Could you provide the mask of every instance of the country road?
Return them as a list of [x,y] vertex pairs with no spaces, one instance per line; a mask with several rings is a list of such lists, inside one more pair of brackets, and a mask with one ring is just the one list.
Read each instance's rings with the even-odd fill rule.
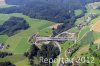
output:
[[[72,34],[74,33],[70,33],[67,31],[65,31],[61,33],[54,37],[56,38],[60,36],[60,35],[64,33]],[[60,52],[61,52],[61,46],[60,45],[56,40],[55,42],[56,44],[59,48]],[[59,66],[60,62],[60,60],[57,62],[57,66]],[[60,53],[59,57],[58,55],[59,59],[61,58],[61,53]]]

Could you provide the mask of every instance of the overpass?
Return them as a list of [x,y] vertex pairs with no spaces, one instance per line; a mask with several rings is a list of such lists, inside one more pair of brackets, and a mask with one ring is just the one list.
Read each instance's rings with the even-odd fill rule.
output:
[[74,41],[75,39],[71,37],[36,37],[36,41],[65,41],[70,40]]
[[[42,42],[51,41],[70,41],[68,40],[73,41],[75,41],[76,37],[75,38],[75,33],[70,33],[66,31],[63,32],[54,37],[42,37],[37,34],[33,34],[29,39],[29,42],[32,43]],[[69,36],[64,36],[66,34]],[[62,37],[62,35],[63,35],[63,36]]]
[[[50,41],[70,41],[68,40],[73,41],[75,40],[75,37],[72,36],[68,37],[62,37],[58,36],[54,37],[42,37],[38,35],[37,36],[36,34],[32,36],[29,40],[31,43],[43,42]],[[32,41],[33,42],[31,42],[31,41]]]

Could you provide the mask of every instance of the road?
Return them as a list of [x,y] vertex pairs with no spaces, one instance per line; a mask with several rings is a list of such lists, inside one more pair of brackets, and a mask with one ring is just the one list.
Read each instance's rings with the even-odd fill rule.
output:
[[[75,39],[72,39],[72,37],[62,38],[64,39],[60,38],[59,37],[59,36],[65,33],[68,34],[72,35],[72,36],[76,34],[74,33],[70,33],[67,31],[65,31],[59,34],[54,37],[36,37],[36,34],[35,36],[37,40],[52,40],[52,38],[58,47],[60,51],[60,53],[58,57],[59,61],[58,59],[57,66],[59,66],[60,62],[61,54],[61,47],[59,43],[57,41],[59,40],[57,39],[62,40],[67,40],[69,39],[67,38],[71,38],[71,39],[68,40],[73,40]],[[51,41],[46,42],[49,43]],[[36,41],[35,44],[37,44]]]
[[[59,37],[61,34],[66,33],[73,35],[75,33],[70,33],[67,31],[65,31],[55,36],[55,38]],[[59,43],[55,41],[56,44],[59,48],[60,52],[61,52],[61,47]],[[58,66],[59,66],[60,62],[60,60],[58,60],[57,65]],[[61,53],[59,54],[58,58],[61,58]]]
[[73,42],[74,38],[72,37],[36,37],[36,40],[39,41],[65,41],[72,40]]

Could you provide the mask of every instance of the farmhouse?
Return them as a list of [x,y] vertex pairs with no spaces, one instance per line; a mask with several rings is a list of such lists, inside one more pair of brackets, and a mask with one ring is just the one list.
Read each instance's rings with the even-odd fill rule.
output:
[[89,16],[92,20],[93,19],[99,16],[99,14],[96,14],[94,13]]
[[73,51],[73,49],[72,48],[68,48],[66,52],[67,54],[71,54]]
[[55,24],[50,27],[50,28],[54,29],[58,29],[60,26],[60,24]]
[[87,25],[88,25],[88,22],[83,22],[78,25],[77,26],[78,29],[80,30],[81,29]]

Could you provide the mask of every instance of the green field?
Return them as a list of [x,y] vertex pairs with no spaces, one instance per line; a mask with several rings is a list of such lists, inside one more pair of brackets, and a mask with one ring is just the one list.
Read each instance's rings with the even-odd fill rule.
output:
[[26,57],[25,57],[21,54],[15,54],[17,55],[9,56],[4,58],[0,58],[0,62],[9,61],[13,62],[11,63],[16,63],[24,60]]
[[[82,40],[86,37],[88,33],[91,29],[92,26],[99,20],[100,20],[100,17],[98,17],[94,19],[89,23],[89,25],[83,28],[79,33],[78,38],[80,39],[81,37]],[[92,37],[95,41],[97,38],[100,38],[100,33],[96,32],[92,32],[93,35],[92,36]],[[88,35],[87,40],[90,39],[88,38],[92,39],[90,38],[91,36],[89,37]]]
[[80,31],[76,28],[78,27],[74,27],[70,29],[69,28],[68,32],[76,32],[76,33]]
[[82,10],[78,9],[73,12],[75,12],[75,16],[78,16],[82,14],[84,12]]
[[4,35],[0,35],[0,42],[5,42],[8,38],[8,36]]
[[90,28],[88,27],[89,26],[85,27],[79,32],[78,39],[82,38],[89,30],[90,32]]
[[[89,15],[94,13],[99,14],[100,14],[100,10],[96,9],[93,9],[90,5],[89,3],[87,6],[86,4],[87,12],[84,14],[86,15],[76,20],[75,25],[79,24],[85,21]],[[80,10],[76,10],[76,15],[80,13],[82,12]],[[100,19],[100,18],[99,17],[99,19]]]
[[75,23],[75,25],[77,25],[85,21],[86,19],[86,17],[80,17],[82,18],[78,18]]
[[[10,48],[9,49],[7,49],[7,51],[14,51],[16,53],[17,52],[18,53],[19,52],[19,53],[22,53],[25,52],[25,50],[27,50],[27,48],[29,48],[30,45],[28,43],[27,41],[28,41],[28,39],[29,37],[32,36],[33,33],[38,33],[39,32],[40,34],[43,35],[44,33],[46,34],[46,31],[48,36],[53,35],[51,34],[51,29],[50,28],[47,29],[47,27],[53,24],[52,22],[46,21],[45,20],[34,19],[30,18],[27,16],[18,13],[15,13],[15,14],[9,14],[9,15],[8,14],[4,14],[6,18],[7,16],[11,17],[11,16],[22,17],[25,18],[25,20],[27,20],[28,23],[29,23],[30,26],[30,28],[26,30],[20,31],[21,32],[11,37],[4,36],[2,35],[2,37],[0,37],[1,39],[0,40],[6,40],[2,42],[5,42],[5,44],[9,44],[10,45]],[[50,30],[47,32],[48,29]],[[45,29],[47,29],[45,32]],[[21,48],[24,47],[24,49]],[[45,25],[47,25],[45,26]],[[41,27],[43,27],[41,28]],[[44,30],[42,31],[42,30]],[[21,47],[21,46],[23,46]],[[2,14],[3,15],[3,14]],[[44,26],[44,27],[43,26]],[[49,31],[50,31],[50,32]],[[20,51],[21,50],[21,51]]]
[[[65,54],[68,48],[74,44],[74,42],[72,41],[67,41],[65,42],[60,44],[61,48],[61,54],[60,58],[64,58],[65,59],[69,57]],[[57,64],[58,63],[53,63],[53,66],[56,66]],[[59,57],[57,57],[56,60],[59,60]]]
[[89,25],[90,28],[97,22],[100,20],[100,16],[96,18],[91,21]]
[[98,32],[93,32],[93,36],[95,40],[99,39],[100,37],[100,33]]
[[[79,33],[78,37],[80,38],[78,39],[81,39],[79,42],[84,44],[84,46],[81,46],[78,51],[77,51],[73,54],[73,58],[75,56],[76,57],[77,56],[86,57],[84,56],[89,57],[93,57],[89,51],[86,49],[89,49],[89,44],[90,42],[94,42],[96,40],[100,38],[100,33],[98,32],[90,32],[91,27],[99,20],[100,20],[100,16],[96,18],[91,21],[88,26],[84,27]],[[77,19],[76,24],[75,22],[76,25],[81,23],[86,20],[88,16],[92,13],[100,14],[100,10],[96,9],[92,9],[90,5],[85,6],[87,7],[87,14],[86,12],[85,16],[81,17],[82,18]],[[88,66],[94,66],[95,63],[97,65],[95,66],[99,66],[100,64],[100,59],[99,59],[95,57],[94,58],[94,63],[95,61],[94,65],[93,63],[88,64]],[[79,65],[82,66],[82,64]],[[75,30],[75,29],[74,28],[74,30]],[[72,31],[73,31],[73,30],[72,29]]]
[[72,57],[78,57],[85,53],[86,53],[90,50],[88,50],[89,48],[89,44],[85,45],[82,45],[79,49],[79,50],[74,53]]
[[2,24],[11,17],[12,16],[10,16],[7,14],[0,14],[0,26]]
[[[94,64],[96,64],[96,66],[99,66],[100,64],[100,59],[95,57],[94,58],[93,62],[95,63],[93,63],[89,63],[88,66],[94,66]],[[83,57],[89,57],[90,59],[93,57],[89,51],[84,53],[80,56]],[[80,63],[80,66],[82,66],[82,63]],[[91,62],[92,60],[89,61]]]
[[[0,14],[0,25],[1,25],[11,17],[13,16],[18,17],[23,17],[28,23],[30,27],[26,30],[22,30],[17,33],[13,36],[9,37],[6,35],[0,35],[0,43],[4,43],[5,45],[9,45],[11,46],[7,49],[6,47],[3,51],[11,52],[15,55],[4,57],[6,58],[0,58],[0,62],[9,61],[10,61],[16,65],[17,66],[29,66],[28,60],[27,58],[23,56],[24,52],[28,51],[28,49],[29,49],[31,45],[28,41],[29,37],[30,37],[35,33],[37,33],[42,36],[51,36],[52,34],[52,29],[49,27],[54,24],[56,24],[54,22],[38,19],[31,18],[27,16],[22,14],[23,13],[15,13],[11,14]],[[99,20],[100,20],[100,17],[93,19],[88,26],[85,27],[81,30],[79,30],[75,27],[72,28],[68,30],[68,32],[72,32],[79,33],[78,36],[78,41],[80,44],[84,44],[86,45],[82,45],[79,49],[79,50],[74,53],[73,57],[76,56],[91,56],[91,54],[87,50],[89,47],[89,43],[99,38],[100,38],[100,33],[96,32],[90,32],[91,27]],[[81,17],[82,18],[77,19],[75,23],[76,25],[81,23],[84,22],[91,13],[95,13],[100,14],[100,11],[96,9],[97,10],[92,9],[89,5],[85,6],[87,7],[87,14],[86,12],[85,16]],[[61,48],[61,58],[64,58],[69,57],[65,54],[67,49],[75,44],[74,41],[67,41],[64,43],[60,44]],[[77,16],[83,13],[83,11],[78,9],[79,10],[75,10],[75,15]],[[3,5],[5,6],[0,6],[0,8],[3,8],[15,6],[16,5]],[[94,62],[95,61],[97,64],[99,66],[100,64],[100,63],[97,63],[99,61],[100,61],[98,58],[95,58]],[[34,62],[37,63],[36,57]],[[53,66],[56,66],[56,63],[54,63]],[[91,63],[90,66],[92,66]]]
[[[20,64],[26,64],[27,66],[27,62],[25,62],[26,60],[25,59],[27,58],[23,57],[23,53],[27,51],[29,49],[30,45],[28,42],[29,37],[32,36],[33,33],[40,33],[38,34],[45,36],[43,35],[47,36],[45,35],[49,36],[52,35],[52,29],[48,27],[50,26],[55,23],[49,21],[36,19],[29,18],[29,17],[24,15],[20,13],[14,13],[12,14],[0,14],[0,17],[3,17],[3,19],[0,19],[0,24],[2,24],[12,16],[21,17],[22,17],[29,23],[30,27],[29,29],[20,31],[20,32],[13,36],[9,37],[5,35],[0,35],[0,42],[4,42],[6,45],[10,45],[11,46],[7,49],[4,49],[4,51],[12,52],[15,54],[13,56],[9,57],[5,57],[4,59],[0,59],[0,61],[12,61],[13,62],[18,66],[20,65],[21,66]],[[22,62],[24,63],[19,63]]]
[[16,66],[29,66],[28,59],[24,59],[23,61],[20,61],[16,63]]
[[67,54],[66,56],[65,53],[69,47],[70,47],[75,44],[74,43],[73,41],[66,41],[65,43],[60,45],[61,47],[61,57],[63,58],[67,58]]

